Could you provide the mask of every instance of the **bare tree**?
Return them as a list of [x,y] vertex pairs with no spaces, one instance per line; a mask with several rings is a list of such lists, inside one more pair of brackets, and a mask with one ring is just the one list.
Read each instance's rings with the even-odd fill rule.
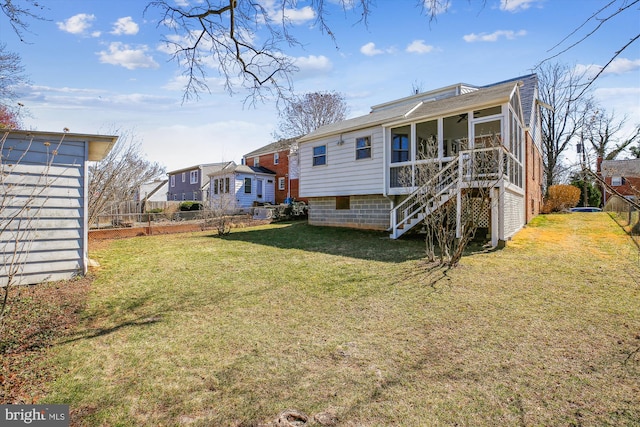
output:
[[16,89],[19,85],[29,83],[19,54],[12,52],[6,51],[6,44],[0,43],[0,127],[11,128],[15,129],[20,128],[20,115],[23,105],[19,103],[14,106],[13,104],[17,97]]
[[545,192],[550,186],[559,183],[559,177],[563,175],[563,155],[572,142],[581,135],[593,111],[593,99],[586,95],[576,96],[584,87],[586,77],[565,65],[556,63],[543,66],[539,71],[539,97],[541,101],[553,108],[541,108],[542,132],[543,166],[545,175]]
[[133,200],[134,195],[142,184],[151,181],[164,175],[166,169],[156,162],[151,162],[147,160],[141,150],[141,146],[131,131],[115,132],[120,134],[118,142],[104,159],[88,167],[89,179],[88,222],[91,224],[101,215],[110,204]]
[[29,29],[29,22],[31,19],[42,20],[44,19],[40,12],[46,8],[39,0],[0,0],[0,8],[2,12],[8,19],[11,26],[20,39],[20,40],[24,42],[23,34]]
[[281,111],[280,115],[281,121],[279,125],[280,134],[274,135],[279,139],[296,138],[307,134],[325,125],[335,123],[345,119],[348,110],[345,99],[342,94],[335,92],[311,92],[298,97],[287,103],[285,108]]
[[234,174],[227,174],[211,179],[210,191],[209,206],[205,208],[203,215],[205,220],[204,223],[205,227],[213,226],[216,230],[218,236],[224,236],[229,234],[231,230],[232,220],[232,216],[238,212],[238,206],[236,196],[236,183]]
[[630,146],[640,140],[640,125],[637,125],[634,131],[630,134],[622,137],[620,134],[628,118],[624,117],[616,121],[614,113],[608,114],[602,109],[595,112],[587,122],[585,133],[585,139],[589,142],[597,156],[603,160],[613,160],[622,152]]
[[[606,25],[614,25],[615,19],[624,14],[633,13],[637,13],[639,0],[610,0],[586,19],[578,26],[573,29],[564,39],[548,50],[550,52],[557,51],[553,55],[543,60],[536,68],[560,56],[570,50],[597,37],[599,31]],[[588,78],[585,84],[579,91],[575,92],[575,99],[579,98],[586,93],[592,85],[613,62],[619,55],[640,39],[640,33],[637,26],[628,26],[628,40],[621,40],[617,46],[622,46],[614,51],[606,64],[593,76]],[[581,31],[585,31],[584,35],[580,35]]]
[[412,205],[418,209],[408,206],[404,210],[423,217],[422,222],[425,234],[426,254],[427,260],[449,268],[454,267],[458,264],[470,242],[475,238],[477,231],[488,217],[488,210],[495,201],[492,197],[492,192],[498,183],[503,171],[510,169],[501,164],[507,158],[503,155],[500,138],[496,134],[484,138],[481,149],[462,151],[456,160],[442,166],[437,159],[437,141],[432,137],[421,142],[419,156],[413,172],[409,166],[400,173],[401,186],[414,186],[418,188],[403,203]]

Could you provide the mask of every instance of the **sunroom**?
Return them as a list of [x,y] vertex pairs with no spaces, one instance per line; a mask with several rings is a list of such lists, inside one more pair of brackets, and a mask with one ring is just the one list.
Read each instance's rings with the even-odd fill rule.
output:
[[[384,128],[385,154],[385,184],[386,194],[393,202],[394,208],[391,214],[392,237],[397,237],[417,223],[423,215],[452,199],[461,192],[476,188],[497,188],[500,195],[507,188],[515,194],[524,194],[524,138],[523,119],[518,87],[514,84],[509,91],[489,99],[480,90],[477,94],[458,97],[454,101],[469,97],[467,105],[449,100],[424,102],[405,115],[406,121],[386,124]],[[494,227],[486,223],[488,229],[499,227],[500,218],[493,218],[496,222]],[[492,215],[489,211],[486,216],[488,222],[492,221]],[[457,108],[447,109],[448,104],[454,104]],[[493,205],[504,201],[494,199]],[[432,200],[426,200],[426,192]],[[502,211],[493,215],[503,215]],[[494,241],[501,236],[495,235]]]

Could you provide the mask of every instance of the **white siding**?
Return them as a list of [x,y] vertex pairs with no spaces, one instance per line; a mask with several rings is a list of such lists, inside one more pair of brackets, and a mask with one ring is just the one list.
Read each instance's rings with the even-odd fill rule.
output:
[[509,239],[525,225],[525,200],[522,194],[505,189],[504,194],[504,235],[505,239]]
[[[376,127],[343,134],[302,143],[299,148],[300,158],[300,196],[305,198],[314,197],[383,194],[384,187],[383,150],[383,138],[382,127]],[[372,146],[372,158],[356,160],[356,137],[371,136]],[[326,145],[326,165],[313,166],[313,148],[322,145]]]
[[8,275],[16,272],[12,265],[19,265],[18,284],[33,284],[48,280],[67,279],[86,271],[85,186],[85,166],[88,150],[88,141],[65,136],[64,142],[59,143],[61,135],[51,134],[47,135],[37,134],[31,138],[20,134],[14,137],[10,134],[2,147],[3,196],[4,200],[0,209],[0,219],[4,225],[0,236],[0,286],[8,283]]

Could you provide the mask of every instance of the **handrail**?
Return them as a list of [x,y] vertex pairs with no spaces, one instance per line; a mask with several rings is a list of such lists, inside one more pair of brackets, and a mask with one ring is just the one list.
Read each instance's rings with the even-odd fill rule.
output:
[[[390,214],[391,226],[391,232],[395,236],[399,227],[409,222],[411,218],[418,214],[423,213],[427,215],[440,207],[450,199],[450,197],[443,197],[446,193],[458,188],[462,180],[462,175],[464,168],[463,160],[466,162],[474,160],[474,156],[478,153],[494,151],[498,151],[498,160],[495,172],[499,177],[504,176],[504,169],[502,155],[503,152],[509,153],[505,147],[501,146],[469,150],[462,151],[442,169],[424,184],[417,188],[404,200],[391,210]],[[420,201],[430,191],[435,187],[438,191],[431,195],[425,200]],[[428,206],[437,199],[438,203]],[[440,187],[441,179],[444,185]]]

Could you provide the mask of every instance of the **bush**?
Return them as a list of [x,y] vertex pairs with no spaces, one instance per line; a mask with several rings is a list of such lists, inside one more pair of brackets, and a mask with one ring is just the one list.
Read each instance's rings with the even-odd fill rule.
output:
[[180,204],[180,211],[194,211],[201,210],[202,208],[202,204],[198,202],[189,201],[185,201]]
[[163,209],[161,208],[154,208],[149,210],[148,209],[147,213],[155,214],[156,213],[162,213],[163,211]]
[[560,212],[576,206],[580,199],[580,189],[572,185],[554,185],[548,188],[548,196],[544,203],[542,210],[542,213]]

